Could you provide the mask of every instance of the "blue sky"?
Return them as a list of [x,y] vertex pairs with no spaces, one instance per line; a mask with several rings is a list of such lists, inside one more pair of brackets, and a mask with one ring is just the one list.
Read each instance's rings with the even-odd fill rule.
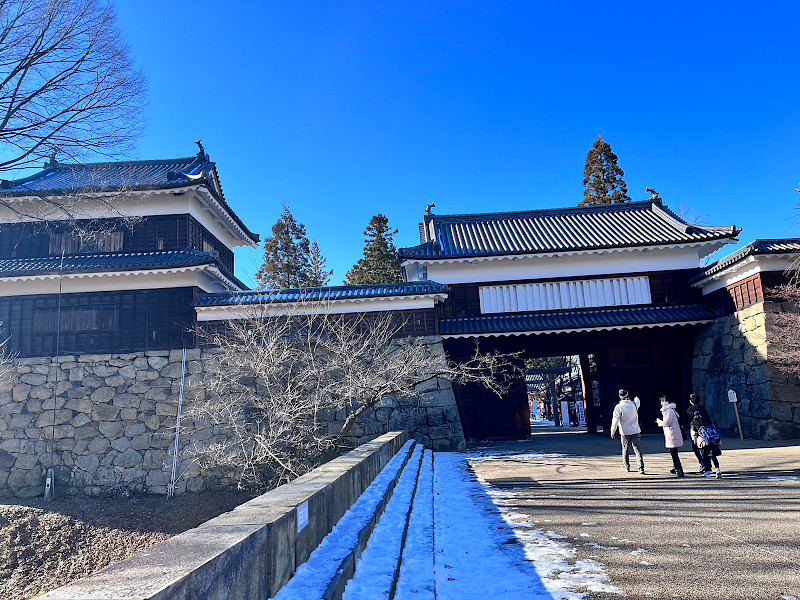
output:
[[[138,66],[148,75],[150,90],[149,125],[139,148],[139,159],[194,155],[198,137],[218,165],[227,199],[251,229],[266,237],[286,202],[320,246],[338,284],[363,251],[363,231],[372,214],[382,211],[399,230],[397,246],[418,244],[418,224],[429,201],[439,213],[481,212],[574,206],[581,200],[584,159],[598,133],[613,145],[633,199],[646,199],[645,186],[655,186],[670,207],[685,206],[711,225],[739,225],[743,244],[756,238],[800,236],[797,187],[800,180],[800,4],[795,2],[656,3],[412,2],[166,2],[117,0],[120,22]],[[237,250],[237,274],[249,283],[263,256],[262,250]]]

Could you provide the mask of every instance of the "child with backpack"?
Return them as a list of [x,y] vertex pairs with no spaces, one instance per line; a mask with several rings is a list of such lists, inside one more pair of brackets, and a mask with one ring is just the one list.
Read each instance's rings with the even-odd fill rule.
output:
[[[720,444],[721,438],[707,411],[699,405],[699,400],[695,394],[690,394],[690,409],[691,419],[690,428],[693,445],[699,450],[701,463],[701,473],[708,478],[712,477],[712,461],[716,470],[715,474],[717,479],[722,478],[722,474],[717,457],[721,454]],[[696,409],[691,411],[692,407]]]

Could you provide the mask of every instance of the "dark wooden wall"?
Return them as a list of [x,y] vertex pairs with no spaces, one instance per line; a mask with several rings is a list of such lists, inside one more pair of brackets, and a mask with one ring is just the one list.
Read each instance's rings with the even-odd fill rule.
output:
[[[142,221],[129,228],[121,219],[100,219],[92,221],[76,221],[77,225],[96,230],[101,229],[121,231],[123,236],[122,252],[143,252],[179,250],[193,248],[202,251],[214,250],[218,252],[222,263],[233,272],[234,265],[233,252],[190,215],[186,214],[148,216]],[[0,258],[28,258],[45,257],[51,254],[50,236],[70,232],[74,227],[66,223],[49,222],[47,223],[28,223],[0,224]],[[95,252],[89,248],[87,252]]]
[[[126,352],[150,350],[178,349],[195,345],[193,330],[195,322],[195,311],[190,305],[199,290],[195,288],[164,289],[63,294],[61,298],[60,336],[58,348],[60,354]],[[56,336],[58,316],[58,295],[36,295],[26,296],[0,297],[0,338],[9,338],[10,349],[24,356],[53,356],[56,352]]]
[[[700,291],[689,286],[688,281],[698,273],[699,269],[634,273],[625,273],[612,276],[622,277],[648,276],[650,285],[651,296],[653,305],[687,304],[702,302],[702,295]],[[449,284],[451,291],[447,300],[439,305],[440,314],[442,318],[449,318],[463,316],[480,316],[479,288],[483,286],[520,284],[533,282],[540,283],[556,281],[563,281],[564,279],[539,279],[533,280],[504,281],[462,284]],[[604,275],[593,277],[582,277],[578,279],[601,279],[610,277],[610,275]]]

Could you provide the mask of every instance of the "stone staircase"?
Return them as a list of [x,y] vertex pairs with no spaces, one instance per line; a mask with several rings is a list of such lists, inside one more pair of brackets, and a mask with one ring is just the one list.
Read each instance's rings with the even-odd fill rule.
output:
[[409,599],[426,600],[435,598],[434,571],[433,495],[433,453],[411,440],[400,450],[309,557],[275,596],[274,600],[306,599],[342,600]]

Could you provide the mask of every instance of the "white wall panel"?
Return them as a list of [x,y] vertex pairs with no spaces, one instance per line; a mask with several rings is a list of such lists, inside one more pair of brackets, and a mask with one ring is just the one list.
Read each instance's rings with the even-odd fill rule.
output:
[[648,276],[628,277],[539,283],[484,286],[479,288],[481,313],[531,312],[538,311],[650,304],[651,300]]

